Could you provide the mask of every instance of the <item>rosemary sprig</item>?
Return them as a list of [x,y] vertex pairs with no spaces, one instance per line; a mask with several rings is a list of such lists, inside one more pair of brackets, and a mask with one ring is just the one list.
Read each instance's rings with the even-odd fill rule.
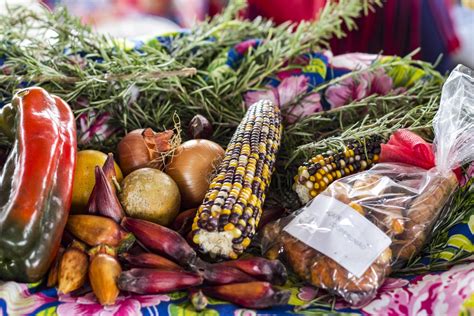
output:
[[[13,9],[0,20],[0,55],[5,59],[4,74],[0,77],[1,99],[8,100],[18,85],[32,82],[42,86],[72,103],[80,96],[90,101],[86,108],[75,109],[77,115],[87,110],[108,111],[114,114],[113,122],[123,131],[147,125],[157,127],[171,124],[170,118],[175,110],[186,123],[196,112],[206,113],[217,125],[215,139],[225,145],[243,115],[242,94],[246,91],[259,88],[267,76],[284,69],[287,60],[309,50],[325,46],[328,39],[334,36],[340,37],[344,35],[342,27],[353,28],[355,18],[381,4],[381,0],[345,0],[328,4],[316,22],[304,22],[297,26],[287,24],[276,26],[269,21],[261,19],[250,21],[236,19],[237,14],[245,4],[240,0],[231,2],[223,14],[199,24],[185,36],[176,36],[171,43],[169,52],[158,45],[146,45],[138,52],[126,48],[123,41],[97,35],[63,10],[52,13],[46,11],[38,13],[22,8]],[[208,71],[208,66],[220,55],[227,52],[232,46],[248,38],[262,38],[266,43],[251,51],[236,70],[229,69],[221,76]],[[187,68],[198,68],[197,74],[189,78],[168,77],[155,80],[155,74],[181,74]],[[132,87],[139,92],[135,101],[130,93]]]
[[[335,136],[333,131],[323,135],[319,141],[308,143],[297,147],[289,161],[288,165],[298,158],[306,160],[318,153],[324,152],[329,149],[336,150],[340,150],[351,140],[361,140],[373,135],[388,135],[401,128],[407,128],[414,131],[424,131],[432,129],[432,121],[438,109],[439,94],[427,94],[427,102],[419,105],[409,104],[405,107],[397,108],[383,115],[374,118],[369,115],[365,116],[361,121],[356,123],[351,126],[342,126],[340,134]],[[386,102],[390,102],[396,99],[391,96],[371,96],[359,102],[354,102],[347,107],[344,111],[375,105],[387,106]],[[371,102],[374,98],[377,102]]]

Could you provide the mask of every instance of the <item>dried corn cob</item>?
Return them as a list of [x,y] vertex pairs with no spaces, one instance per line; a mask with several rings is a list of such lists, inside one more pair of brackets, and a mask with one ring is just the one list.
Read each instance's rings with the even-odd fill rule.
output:
[[305,204],[327,188],[327,186],[337,179],[369,168],[379,160],[380,148],[383,138],[377,135],[374,135],[366,140],[364,144],[354,141],[348,144],[343,150],[336,152],[330,150],[322,154],[316,155],[298,168],[298,173],[294,178],[293,190],[297,193],[302,203]]
[[262,212],[262,206],[265,199],[265,190],[269,185],[277,151],[279,147],[281,134],[281,121],[279,109],[269,101],[260,101],[251,106],[237,129],[230,142],[216,176],[212,180],[208,191],[202,204],[198,210],[192,226],[192,241],[199,246],[200,251],[212,257],[237,258],[245,249],[249,245],[258,225]]

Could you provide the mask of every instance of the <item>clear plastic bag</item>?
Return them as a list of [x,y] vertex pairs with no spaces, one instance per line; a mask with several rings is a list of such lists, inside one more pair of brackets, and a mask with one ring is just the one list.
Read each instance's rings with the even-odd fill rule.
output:
[[[428,170],[416,166],[399,163],[381,163],[369,170],[337,180],[293,216],[265,228],[263,236],[264,248],[278,240],[290,267],[301,277],[317,287],[336,293],[353,305],[360,306],[370,301],[394,266],[399,265],[421,250],[443,208],[458,185],[456,174],[451,170],[474,159],[474,81],[472,69],[459,65],[447,80],[443,88],[440,107],[434,121],[435,140],[433,161],[436,165]],[[420,157],[430,156],[431,148],[425,152],[418,153]],[[423,150],[414,145],[414,153]],[[398,159],[396,154],[392,161]]]

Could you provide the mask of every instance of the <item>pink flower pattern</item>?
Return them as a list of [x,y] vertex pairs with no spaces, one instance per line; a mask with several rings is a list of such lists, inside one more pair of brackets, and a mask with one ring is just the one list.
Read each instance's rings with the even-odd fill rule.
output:
[[445,272],[438,274],[428,274],[418,276],[405,284],[400,283],[401,287],[386,287],[381,289],[376,299],[363,308],[362,312],[367,315],[385,315],[389,316],[408,315],[458,315],[461,306],[464,300],[468,298],[474,291],[474,263],[456,266]]
[[[390,316],[407,315],[458,315],[463,304],[474,292],[474,262],[470,263],[459,265],[441,273],[416,276],[410,280],[402,279],[388,278],[380,289],[375,299],[357,312],[367,315],[386,315]],[[2,303],[6,308],[7,314],[32,314],[46,306],[52,304],[59,303],[56,309],[57,315],[85,315],[102,316],[117,315],[122,316],[141,315],[141,308],[154,307],[160,304],[173,304],[174,300],[166,295],[134,295],[120,296],[114,306],[102,307],[91,292],[81,297],[72,297],[68,295],[53,296],[50,290],[46,293],[31,291],[26,285],[13,282],[0,283],[0,315]],[[299,287],[296,297],[303,302],[311,302],[318,294],[315,288],[308,286]],[[236,308],[233,315],[255,315],[256,311]],[[350,307],[345,303],[338,301],[335,306],[336,310],[342,310]],[[219,308],[213,305],[218,312]]]
[[[301,76],[286,76],[277,87],[267,87],[263,90],[247,92],[244,97],[245,103],[247,107],[256,102],[263,99],[269,100],[276,104],[281,108],[287,122],[291,124],[307,116],[317,112],[323,111],[320,94],[316,92],[310,94],[304,97],[296,103],[297,100],[307,93],[308,87],[308,77]],[[374,94],[381,95],[386,95],[390,93],[395,93],[399,94],[404,92],[403,88],[394,89],[392,78],[382,69],[378,69],[374,71],[365,71],[355,76],[348,77],[335,84],[328,87],[325,92],[325,98],[332,108],[337,108],[362,99]]]
[[322,110],[321,99],[319,93],[313,93],[303,98],[296,104],[293,103],[306,92],[308,87],[308,79],[303,76],[291,76],[282,80],[282,81],[277,88],[269,87],[265,90],[248,92],[244,97],[245,103],[247,107],[256,102],[263,99],[269,100],[281,108],[285,116],[286,121],[291,124],[306,116]]
[[98,303],[93,293],[89,293],[81,297],[72,297],[69,295],[59,295],[59,301],[63,303],[58,306],[57,311],[58,316],[78,315],[97,316],[126,316],[139,315],[142,307],[154,306],[160,304],[160,302],[170,300],[169,296],[163,295],[138,295],[120,296],[117,300],[116,304],[112,306],[103,306]]
[[361,53],[348,53],[346,54],[337,55],[331,58],[331,66],[334,68],[345,69],[352,70],[350,71],[365,69],[369,67],[380,55]]
[[463,186],[467,184],[470,179],[474,177],[474,162],[472,162],[467,169],[465,173],[461,178],[460,182],[460,186]]
[[108,113],[104,113],[97,115],[96,111],[90,111],[87,113],[85,113],[79,116],[78,121],[78,132],[79,136],[78,141],[81,144],[86,144],[90,142],[95,139],[101,141],[106,139],[115,133],[117,129],[110,126],[109,121],[112,116]]
[[298,299],[308,302],[316,298],[318,291],[315,287],[309,286],[304,286],[300,288],[297,295]]
[[[7,315],[21,315],[30,314],[42,306],[56,301],[56,298],[48,296],[41,292],[35,293],[30,293],[30,290],[26,284],[11,282],[2,283],[0,280],[0,299],[5,301]],[[3,313],[0,307],[0,315]]]
[[[90,110],[79,115],[77,121],[78,143],[83,145],[88,143],[93,140],[102,141],[108,138],[115,133],[118,129],[111,126],[109,122],[111,117],[110,113],[105,113],[99,114],[94,110]],[[73,105],[73,109],[79,109],[84,108],[89,105],[89,100],[84,97],[78,97],[76,101]],[[136,98],[136,92],[132,90],[131,98]]]
[[[337,108],[348,104],[354,101],[361,100],[373,94],[385,95],[391,92],[393,88],[393,79],[382,70],[384,69],[378,69],[373,72],[366,71],[361,73],[356,76],[347,77],[340,82],[327,88],[325,94],[326,99],[331,106],[331,108]],[[397,91],[401,93],[403,91]]]

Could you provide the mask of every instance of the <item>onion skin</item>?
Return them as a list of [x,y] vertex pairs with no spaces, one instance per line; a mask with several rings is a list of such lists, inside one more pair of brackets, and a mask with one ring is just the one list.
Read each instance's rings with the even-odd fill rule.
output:
[[134,130],[126,135],[119,143],[117,149],[119,157],[119,164],[124,174],[128,174],[133,171],[140,168],[147,167],[152,158],[150,152],[143,139],[142,134],[143,130]]
[[151,128],[134,130],[127,134],[119,143],[117,148],[119,161],[119,164],[123,173],[127,175],[135,170],[147,167],[158,169],[162,169],[163,165],[163,157],[160,155],[167,152],[172,149],[171,140],[174,134],[173,130],[167,130],[156,134]]
[[167,167],[166,173],[177,183],[182,197],[182,209],[186,209],[198,207],[204,198],[209,186],[211,175],[219,164],[224,155],[224,149],[218,144],[208,140],[201,139],[197,139],[184,142],[177,148],[173,157]]

